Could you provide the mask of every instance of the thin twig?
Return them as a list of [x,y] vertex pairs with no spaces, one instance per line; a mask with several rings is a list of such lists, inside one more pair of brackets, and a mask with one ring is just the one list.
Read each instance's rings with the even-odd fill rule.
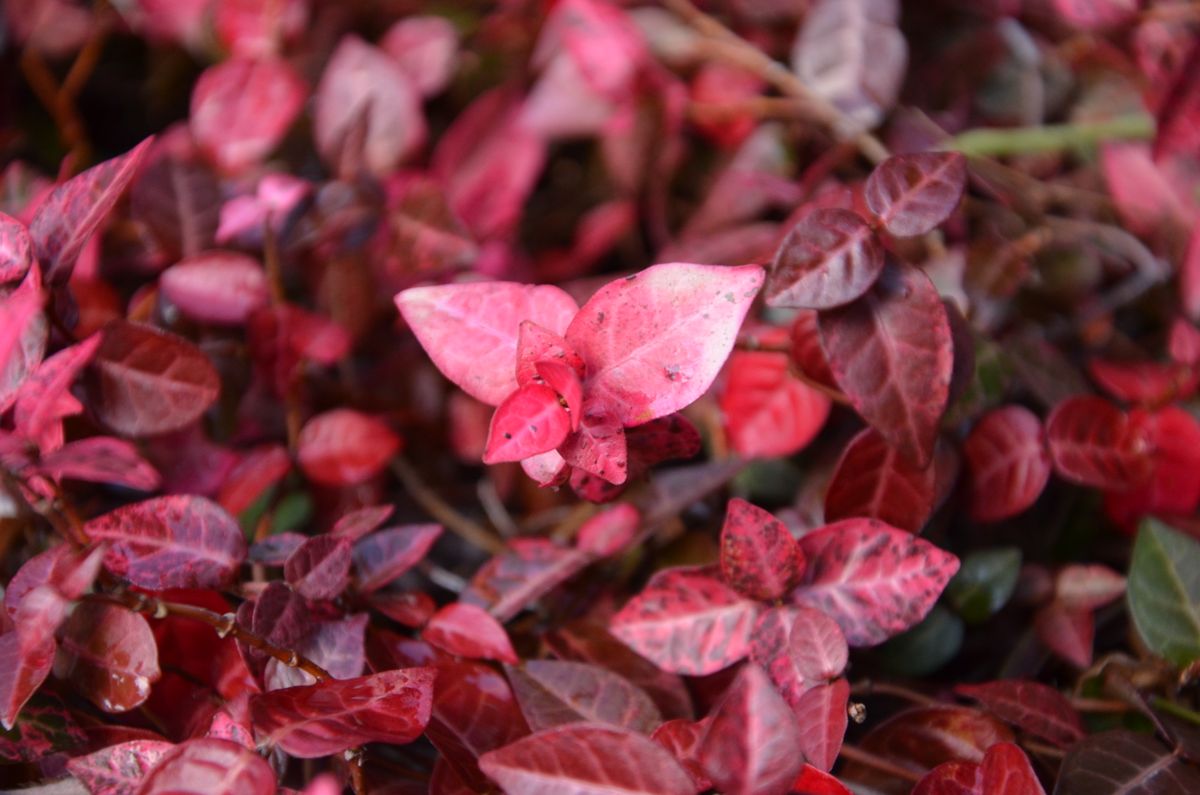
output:
[[473,545],[497,555],[505,550],[505,544],[496,535],[457,511],[427,485],[413,466],[402,456],[396,456],[392,461],[392,470],[416,502],[432,517],[449,530]]
[[872,753],[852,745],[843,745],[840,751],[840,755],[849,761],[864,765],[913,783],[919,782],[923,776],[919,773],[899,766]]
[[875,695],[891,695],[918,704],[929,706],[943,704],[939,700],[903,686],[884,682],[879,682],[867,679],[855,683],[851,688],[852,695],[861,697]]

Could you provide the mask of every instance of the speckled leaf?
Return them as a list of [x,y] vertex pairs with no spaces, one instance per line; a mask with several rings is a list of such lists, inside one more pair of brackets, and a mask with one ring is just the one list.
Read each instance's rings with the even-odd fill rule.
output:
[[904,459],[873,427],[860,431],[843,451],[829,484],[824,503],[825,521],[834,521],[856,517],[873,518],[913,533],[919,533],[932,512],[936,491],[936,466],[931,464],[921,469]]
[[663,721],[659,710],[644,692],[618,674],[588,663],[551,660],[529,660],[523,666],[505,668],[522,711],[531,729],[537,731],[573,722],[586,721],[609,724],[647,734]]
[[795,540],[784,525],[770,513],[739,498],[729,500],[720,539],[720,564],[722,577],[726,584],[750,598],[765,601],[773,601],[781,598],[798,580],[804,569],[805,558]]
[[170,742],[150,740],[132,740],[103,748],[90,754],[72,759],[67,763],[67,768],[75,778],[80,780],[91,795],[134,795],[146,775],[174,746]]
[[556,449],[571,431],[572,418],[560,403],[558,393],[545,384],[532,382],[519,387],[498,406],[492,418],[483,458],[484,464],[492,464],[517,461]]

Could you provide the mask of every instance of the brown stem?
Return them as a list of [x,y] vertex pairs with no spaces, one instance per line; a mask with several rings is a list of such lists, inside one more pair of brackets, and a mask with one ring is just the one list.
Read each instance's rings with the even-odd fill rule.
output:
[[427,485],[409,461],[402,456],[396,456],[392,462],[392,470],[416,502],[432,517],[449,530],[473,545],[495,554],[502,553],[506,549],[503,541],[487,529],[458,512]]
[[942,704],[939,700],[903,686],[885,682],[878,682],[867,679],[855,683],[851,688],[852,695],[861,697],[875,695],[891,695],[920,705],[932,706]]
[[156,618],[175,616],[191,619],[209,625],[221,637],[231,636],[289,666],[305,672],[318,681],[324,681],[333,678],[326,670],[311,660],[292,649],[285,648],[277,645],[238,624],[233,613],[222,614],[196,606],[165,601],[139,593],[129,591],[118,593],[96,593],[83,598],[110,602],[124,606],[131,610]]
[[872,753],[852,745],[843,745],[840,751],[840,755],[847,760],[867,766],[896,777],[914,783],[919,782],[923,776],[919,773],[899,766]]
[[1060,760],[1065,757],[1065,752],[1061,748],[1031,740],[1026,739],[1021,742],[1022,746],[1029,751],[1036,754],[1049,757]]
[[1093,713],[1121,713],[1130,711],[1134,708],[1125,702],[1117,700],[1084,698],[1071,698],[1071,704],[1078,712]]

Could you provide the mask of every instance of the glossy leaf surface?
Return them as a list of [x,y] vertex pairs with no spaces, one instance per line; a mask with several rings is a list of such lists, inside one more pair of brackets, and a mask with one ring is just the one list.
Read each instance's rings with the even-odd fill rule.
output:
[[204,738],[187,741],[168,751],[146,777],[136,791],[138,795],[267,795],[273,795],[277,789],[275,775],[268,763],[258,754],[230,741],[220,739]]
[[1143,482],[1149,476],[1151,467],[1150,445],[1147,433],[1143,427],[1130,421],[1129,416],[1104,399],[1093,397],[1075,397],[1067,400],[1057,406],[1046,422],[1046,440],[1055,472],[1064,478],[1083,485],[1109,489],[1125,489]]
[[432,616],[422,632],[422,638],[431,645],[456,656],[471,659],[490,659],[513,664],[519,661],[504,628],[489,613],[474,605],[462,603],[454,603],[444,607]]
[[878,166],[868,178],[864,193],[868,206],[891,234],[902,237],[921,235],[930,232],[949,216],[961,199],[966,182],[966,158],[958,152],[927,152],[893,156]]
[[60,631],[59,649],[54,666],[55,676],[69,680],[101,709],[107,712],[125,712],[142,704],[149,697],[151,686],[161,676],[155,639],[146,619],[141,615],[112,604],[86,602],[78,604]]
[[846,304],[864,294],[878,277],[884,265],[883,250],[868,224],[855,212],[832,208],[814,210],[804,216],[791,228],[777,252],[765,289],[766,300],[769,305],[817,309],[825,309]]

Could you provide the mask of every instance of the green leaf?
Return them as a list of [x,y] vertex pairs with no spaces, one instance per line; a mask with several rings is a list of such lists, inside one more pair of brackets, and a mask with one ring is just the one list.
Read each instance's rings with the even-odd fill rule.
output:
[[964,622],[951,611],[937,604],[920,623],[907,631],[889,640],[878,649],[879,659],[890,672],[904,676],[924,676],[934,672],[951,660],[961,648],[964,636]]
[[1200,657],[1200,542],[1153,519],[1147,519],[1142,524],[1133,551],[1128,580],[1127,600],[1132,617],[1139,633],[1149,649],[1179,667],[1184,667]]
[[1017,582],[1022,558],[1020,550],[1014,547],[1002,547],[975,552],[963,557],[960,569],[945,589],[947,599],[957,613],[968,623],[977,624],[989,618],[1004,606],[1011,597]]

